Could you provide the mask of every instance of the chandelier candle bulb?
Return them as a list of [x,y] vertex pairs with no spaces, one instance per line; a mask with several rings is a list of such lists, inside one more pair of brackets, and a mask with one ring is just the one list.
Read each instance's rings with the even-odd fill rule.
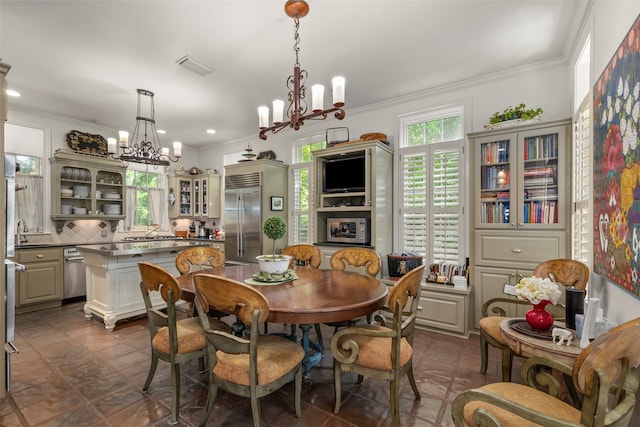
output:
[[174,141],[173,144],[174,153],[174,157],[181,157],[182,143],[178,141]]
[[269,108],[265,106],[260,106],[259,108],[258,106],[259,123],[259,127],[262,129],[267,128],[269,124]]
[[273,101],[273,123],[275,124],[282,123],[284,115],[283,111],[284,107],[284,101],[282,100],[277,99]]
[[345,101],[345,78],[341,76],[337,76],[332,79],[333,93],[333,105],[337,107],[343,106]]
[[312,94],[312,111],[316,112],[318,111],[322,111],[323,109],[324,90],[324,86],[319,84],[311,86]]
[[164,160],[168,160],[169,158],[169,148],[165,147],[164,146],[161,150],[161,159]]
[[121,148],[129,147],[128,146],[128,142],[129,132],[127,131],[119,131],[119,144]]
[[108,153],[113,154],[115,154],[117,151],[117,145],[116,147],[117,142],[115,138],[111,137],[109,138],[107,138],[108,152]]

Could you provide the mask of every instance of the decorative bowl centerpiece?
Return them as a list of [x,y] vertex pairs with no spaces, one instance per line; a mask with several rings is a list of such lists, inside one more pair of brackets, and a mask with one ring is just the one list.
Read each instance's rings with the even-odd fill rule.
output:
[[277,240],[282,238],[286,233],[286,222],[280,217],[274,216],[274,217],[267,218],[263,224],[263,232],[267,237],[273,241],[272,251],[272,255],[260,255],[256,257],[258,262],[260,271],[270,274],[284,274],[288,269],[291,256],[287,255],[277,254],[275,252],[275,244]]

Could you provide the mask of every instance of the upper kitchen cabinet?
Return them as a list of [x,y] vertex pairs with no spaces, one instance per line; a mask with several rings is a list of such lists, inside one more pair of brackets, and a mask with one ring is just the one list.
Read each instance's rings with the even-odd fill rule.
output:
[[190,175],[173,174],[169,175],[169,193],[173,194],[175,201],[169,206],[169,216],[172,218],[185,217],[194,217],[217,218],[221,217],[221,176],[213,173],[208,174]]
[[56,232],[61,233],[65,221],[81,219],[100,219],[111,223],[111,230],[115,231],[119,221],[125,217],[125,175],[126,169],[120,161],[101,157],[59,150],[50,160],[52,175],[52,213],[51,217],[56,226]]
[[567,218],[569,177],[566,172],[569,168],[567,151],[569,144],[568,136],[569,122],[541,123],[468,135],[475,154],[473,182],[475,186],[475,228],[490,229],[566,229]]

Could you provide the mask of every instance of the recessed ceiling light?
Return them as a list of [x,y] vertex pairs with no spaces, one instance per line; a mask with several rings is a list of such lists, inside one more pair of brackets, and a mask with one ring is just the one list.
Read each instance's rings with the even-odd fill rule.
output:
[[166,134],[166,131],[161,129],[158,129],[157,132],[159,134]]
[[208,129],[205,131],[209,134],[214,134],[216,133],[215,129]]
[[6,92],[7,95],[13,97],[20,97],[21,95],[20,93],[16,91],[11,89],[7,89]]

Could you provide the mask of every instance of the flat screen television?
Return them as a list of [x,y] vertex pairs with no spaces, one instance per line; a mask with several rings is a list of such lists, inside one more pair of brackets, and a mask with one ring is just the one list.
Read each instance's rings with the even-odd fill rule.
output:
[[327,160],[323,164],[323,193],[361,192],[365,191],[365,155],[359,155],[357,156],[350,156]]

